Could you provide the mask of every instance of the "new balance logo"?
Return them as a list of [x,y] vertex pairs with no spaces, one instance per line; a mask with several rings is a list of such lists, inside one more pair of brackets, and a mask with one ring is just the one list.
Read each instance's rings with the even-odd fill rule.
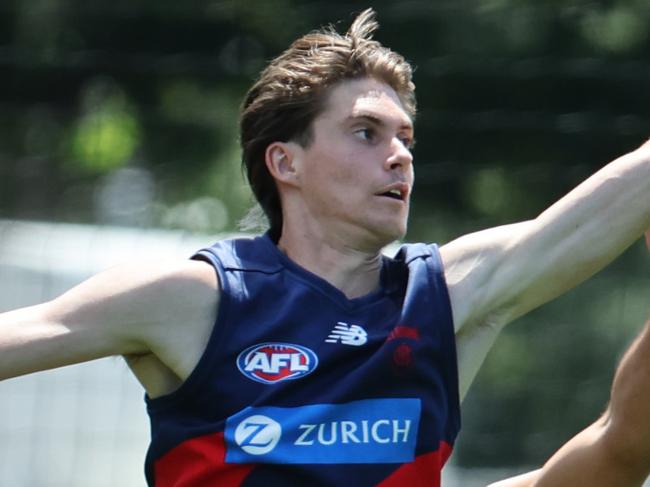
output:
[[340,343],[345,345],[358,346],[364,345],[367,341],[367,332],[361,327],[357,325],[349,325],[343,322],[338,322],[325,341],[328,343]]

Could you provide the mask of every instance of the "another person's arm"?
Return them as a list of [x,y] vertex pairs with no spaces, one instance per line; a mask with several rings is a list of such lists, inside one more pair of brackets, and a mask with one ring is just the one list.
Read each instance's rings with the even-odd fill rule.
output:
[[619,255],[650,226],[650,141],[640,148],[611,162],[533,220],[491,229],[464,236],[442,247],[441,252],[445,266],[457,334],[461,396],[465,394],[494,340],[505,324],[561,294],[591,276]]
[[642,485],[650,473],[650,319],[641,333],[624,356],[616,372],[612,387],[610,403],[605,414],[595,422],[574,437],[555,453],[542,469],[496,483],[489,487],[571,487],[575,486],[608,487],[636,487]]

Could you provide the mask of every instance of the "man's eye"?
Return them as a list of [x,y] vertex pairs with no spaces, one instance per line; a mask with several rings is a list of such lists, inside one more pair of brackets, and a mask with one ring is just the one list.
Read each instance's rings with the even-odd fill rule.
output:
[[407,149],[412,150],[415,144],[415,140],[413,138],[409,137],[402,137],[399,139],[402,143]]
[[355,132],[362,140],[370,142],[374,139],[375,134],[373,129],[369,128],[361,128],[363,129],[359,129]]

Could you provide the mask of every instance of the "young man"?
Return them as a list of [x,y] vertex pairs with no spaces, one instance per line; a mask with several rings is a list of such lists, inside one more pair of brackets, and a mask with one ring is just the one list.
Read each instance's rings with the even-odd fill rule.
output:
[[307,34],[267,66],[246,97],[240,122],[243,157],[251,185],[272,226],[266,235],[252,239],[219,242],[188,261],[130,265],[113,269],[94,277],[51,302],[0,315],[0,379],[111,355],[123,355],[147,392],[153,434],[146,467],[148,483],[157,487],[223,485],[440,485],[440,470],[449,455],[459,428],[459,396],[463,397],[490,347],[505,324],[581,282],[615,258],[650,226],[650,143],[614,161],[533,220],[467,235],[440,248],[425,244],[405,245],[394,259],[382,257],[381,248],[405,234],[413,179],[412,157],[414,93],[410,67],[403,58],[370,38],[376,26],[371,10],[359,15],[345,37],[330,30]]

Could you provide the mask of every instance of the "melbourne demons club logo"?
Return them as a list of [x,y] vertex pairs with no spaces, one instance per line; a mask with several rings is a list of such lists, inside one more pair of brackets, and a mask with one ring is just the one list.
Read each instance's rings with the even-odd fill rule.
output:
[[307,375],[314,371],[318,364],[318,357],[313,351],[303,346],[286,343],[264,343],[252,346],[240,353],[237,359],[237,367],[244,375],[253,380],[266,384],[272,384],[286,380],[298,379]]

